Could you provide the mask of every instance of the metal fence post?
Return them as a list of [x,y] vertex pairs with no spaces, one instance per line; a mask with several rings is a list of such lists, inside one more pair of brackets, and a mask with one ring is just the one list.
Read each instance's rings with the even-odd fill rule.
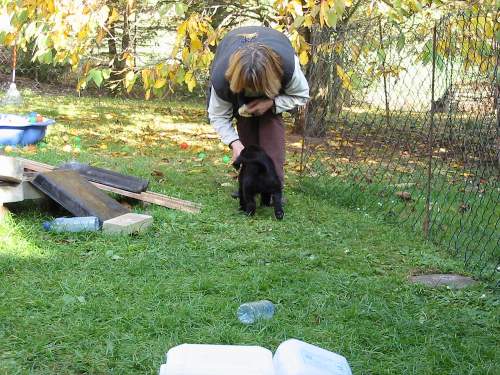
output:
[[432,69],[431,92],[430,122],[428,136],[428,157],[427,180],[425,215],[423,225],[424,236],[429,239],[430,234],[431,212],[430,202],[432,189],[431,187],[432,177],[432,164],[434,140],[434,124],[435,104],[434,106],[435,98],[435,81],[436,59],[436,40],[437,26],[435,22],[433,29],[432,52]]
[[384,48],[383,41],[383,37],[381,19],[380,17],[378,20],[379,31],[380,49],[382,50],[383,54],[382,66],[383,72],[383,80],[384,90],[385,104],[386,118],[387,126],[390,126],[390,112],[389,105],[388,90],[387,83],[386,60],[386,52]]

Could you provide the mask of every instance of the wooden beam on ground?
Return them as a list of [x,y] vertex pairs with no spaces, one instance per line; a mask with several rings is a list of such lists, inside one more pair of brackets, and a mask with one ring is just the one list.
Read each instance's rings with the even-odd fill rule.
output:
[[[139,193],[135,193],[109,186],[94,182],[90,182],[95,186],[102,190],[114,193],[143,201],[144,202],[150,203],[173,209],[181,210],[181,211],[193,213],[198,213],[202,210],[200,204],[168,196],[148,191]],[[56,168],[48,164],[38,162],[23,158],[17,158],[23,163],[25,170],[36,172],[44,172],[53,170]]]

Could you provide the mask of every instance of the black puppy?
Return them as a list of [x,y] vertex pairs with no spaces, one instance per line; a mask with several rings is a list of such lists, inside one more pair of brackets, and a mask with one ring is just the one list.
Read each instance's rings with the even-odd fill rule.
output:
[[282,186],[277,174],[273,161],[259,145],[251,145],[243,149],[243,150],[233,164],[236,169],[240,169],[239,178],[239,189],[240,209],[250,215],[255,213],[256,208],[255,195],[261,194],[261,205],[271,206],[271,197],[274,208],[275,216],[278,220],[283,219],[284,215],[282,204]]

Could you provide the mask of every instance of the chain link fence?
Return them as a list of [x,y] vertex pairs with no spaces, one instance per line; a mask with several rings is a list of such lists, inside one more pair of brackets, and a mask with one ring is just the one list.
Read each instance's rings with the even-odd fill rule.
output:
[[[303,181],[328,197],[351,205],[377,208],[387,218],[415,229],[436,244],[443,245],[453,254],[462,258],[470,272],[500,282],[500,216],[499,151],[500,145],[499,102],[499,35],[498,11],[483,9],[480,14],[464,12],[443,15],[438,21],[415,17],[402,23],[385,22],[377,18],[367,19],[342,26],[334,33],[326,31],[314,31],[311,38],[315,64],[308,69],[313,100],[307,110],[307,120],[301,157],[301,170],[304,175],[315,177]],[[327,134],[324,142],[313,138]]]
[[[60,92],[62,87],[66,91],[73,91],[76,84],[76,78],[71,73],[70,67],[66,66],[56,66],[49,64],[43,64],[31,61],[31,56],[29,52],[18,50],[16,65],[16,82],[19,88],[28,89],[37,92],[45,92],[47,91],[56,93]],[[0,47],[0,91],[6,91],[12,80],[12,48]]]
[[[313,98],[306,111],[300,170],[304,176],[313,176],[302,181],[330,199],[355,207],[376,208],[386,219],[403,224],[420,232],[430,240],[449,249],[452,254],[462,258],[469,269],[476,274],[500,281],[500,188],[499,179],[500,149],[499,99],[500,83],[499,60],[499,16],[495,9],[482,9],[480,13],[462,12],[446,14],[435,20],[417,15],[402,22],[376,18],[366,18],[339,23],[336,29],[327,28],[312,30],[310,37],[312,62],[307,72]],[[35,91],[46,90],[64,84],[74,90],[74,79],[65,74],[69,69],[31,63],[29,56],[20,53],[18,61],[16,82]],[[0,48],[0,89],[6,90],[10,82],[12,54],[10,50]],[[139,47],[141,54],[158,48]],[[43,81],[58,85],[43,86]]]

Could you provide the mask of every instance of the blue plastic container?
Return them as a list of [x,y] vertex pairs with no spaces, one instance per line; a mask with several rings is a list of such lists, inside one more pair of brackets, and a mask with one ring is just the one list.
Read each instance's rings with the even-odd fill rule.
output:
[[44,138],[46,132],[47,126],[51,125],[56,122],[52,119],[46,119],[42,122],[31,122],[30,124],[29,116],[23,116],[8,114],[0,114],[0,145],[19,145],[23,146],[37,143]]

